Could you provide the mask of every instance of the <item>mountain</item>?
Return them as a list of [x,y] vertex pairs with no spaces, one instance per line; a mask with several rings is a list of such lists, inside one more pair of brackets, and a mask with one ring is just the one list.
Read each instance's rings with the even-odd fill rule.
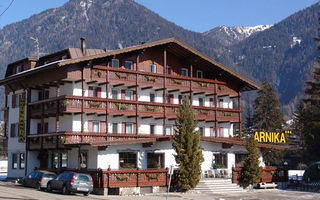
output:
[[273,26],[271,25],[258,25],[256,26],[251,26],[253,27],[245,26],[237,26],[231,27],[223,26],[219,26],[203,33],[204,36],[207,36],[217,40],[222,44],[225,46],[230,46],[235,44],[255,34],[265,30]]
[[[268,78],[277,89],[285,112],[290,115],[300,94],[313,62],[317,55],[316,45],[313,39],[317,34],[318,23],[317,18],[320,7],[318,3],[297,13],[272,26],[242,27],[218,27],[205,33],[200,33],[189,31],[166,20],[157,14],[140,5],[132,0],[71,0],[61,7],[44,11],[29,18],[6,26],[0,30],[0,76],[3,77],[7,64],[24,57],[34,55],[36,51],[34,42],[29,37],[38,37],[42,55],[70,47],[80,47],[80,37],[86,37],[87,48],[114,49],[138,44],[142,41],[147,42],[170,37],[174,37],[247,77],[258,82]],[[0,98],[4,100],[3,96],[3,89],[0,93]]]

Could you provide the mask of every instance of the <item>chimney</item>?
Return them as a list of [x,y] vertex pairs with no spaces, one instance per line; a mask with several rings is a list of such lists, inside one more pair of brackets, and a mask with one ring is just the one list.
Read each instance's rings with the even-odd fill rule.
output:
[[81,42],[81,50],[83,55],[85,56],[86,54],[86,49],[85,38],[83,37],[80,38]]

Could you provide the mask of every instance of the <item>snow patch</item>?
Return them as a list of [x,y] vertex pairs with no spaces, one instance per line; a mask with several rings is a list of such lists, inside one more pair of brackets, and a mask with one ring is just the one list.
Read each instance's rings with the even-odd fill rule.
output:
[[290,45],[291,47],[292,48],[298,44],[299,45],[300,45],[302,40],[299,38],[294,36],[292,39],[292,41]]
[[93,2],[93,0],[82,0],[80,1],[80,5],[82,8],[83,12],[83,16],[85,16],[86,20],[89,21],[89,16],[88,18],[87,12],[91,6]]

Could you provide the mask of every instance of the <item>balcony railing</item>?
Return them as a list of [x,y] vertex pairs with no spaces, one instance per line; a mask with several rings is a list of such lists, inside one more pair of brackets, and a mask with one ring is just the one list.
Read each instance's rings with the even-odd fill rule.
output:
[[[93,113],[101,115],[109,114],[112,115],[122,115],[129,116],[148,117],[161,118],[165,117],[169,119],[175,119],[177,116],[178,109],[180,105],[176,104],[167,104],[148,102],[140,102],[126,100],[108,99],[88,97],[70,96],[60,96],[62,97],[44,100],[37,102],[33,102],[29,104],[30,114],[31,118],[40,118],[42,115],[47,116],[55,116],[59,110],[60,114],[67,113],[79,113],[83,111],[85,113]],[[239,122],[240,110],[232,109],[224,109],[213,107],[194,106],[196,117],[197,120],[212,121],[222,121]]]
[[[112,83],[122,83],[126,84],[131,85],[137,84],[143,86],[151,86],[156,88],[163,87],[165,78],[166,78],[166,88],[170,90],[171,89],[177,89],[185,91],[190,89],[195,92],[203,92],[212,94],[215,93],[222,96],[227,95],[233,96],[237,96],[238,94],[235,90],[231,89],[225,82],[207,79],[197,78],[191,77],[175,76],[167,74],[151,73],[152,72],[136,71],[118,68],[112,68],[104,66],[93,66],[91,76],[92,81],[104,82],[108,79]],[[108,69],[109,77],[106,77]]]

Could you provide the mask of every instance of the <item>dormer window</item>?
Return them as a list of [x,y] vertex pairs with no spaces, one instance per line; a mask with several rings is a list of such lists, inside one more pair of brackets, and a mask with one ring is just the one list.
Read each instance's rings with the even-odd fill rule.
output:
[[132,61],[125,61],[125,69],[132,70]]
[[119,59],[112,59],[111,67],[115,68],[119,68]]
[[62,60],[66,60],[68,58],[65,54],[63,57],[62,55]]
[[17,66],[16,69],[16,73],[20,73],[22,68],[20,67],[22,66]]
[[201,70],[197,70],[197,78],[203,78],[203,72]]

